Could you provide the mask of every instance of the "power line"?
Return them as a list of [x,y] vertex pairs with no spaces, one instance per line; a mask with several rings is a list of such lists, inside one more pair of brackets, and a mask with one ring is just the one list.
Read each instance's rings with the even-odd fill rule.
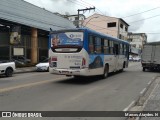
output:
[[[140,33],[151,34],[160,34],[160,33],[155,33],[157,32],[153,33],[155,32],[151,33],[153,32],[137,32]],[[136,34],[135,32],[134,34]]]
[[86,6],[93,7],[95,6],[93,5],[92,5],[82,0],[75,0],[78,2]]
[[[96,7],[97,10],[104,15],[104,13]],[[95,7],[95,6],[89,3],[87,4],[89,4]],[[82,0],[80,0],[86,3],[88,2],[86,2]]]
[[140,14],[147,12],[149,12],[156,9],[159,9],[160,7],[156,7],[156,8],[151,9],[138,13],[124,17],[121,18],[125,18],[130,17]]
[[[111,31],[116,31],[117,32],[119,30],[115,30],[107,29],[107,28],[95,25],[96,24],[86,23],[96,27],[100,28],[102,29],[93,29],[96,30],[101,30],[105,29]],[[125,32],[120,32],[123,33],[127,33]]]
[[142,21],[156,17],[160,16],[160,14],[158,15],[147,18],[136,21],[130,22],[131,24],[134,23]]
[[87,6],[79,2],[77,2],[74,0],[68,0],[68,1],[78,5],[80,6],[84,6],[83,7],[87,8]]
[[[146,13],[144,12],[149,12],[156,9],[160,8],[160,7],[156,7],[156,8],[151,9],[138,13],[131,15],[123,17],[122,16],[122,20],[124,18],[135,16],[139,14]],[[109,21],[112,19],[108,20],[105,20],[93,21],[96,22]],[[147,19],[148,19],[148,18],[147,17]],[[140,21],[141,21],[141,20],[140,19]],[[134,21],[133,20],[133,22],[134,22]],[[135,22],[136,22],[136,21],[135,20]],[[131,21],[131,23],[132,23],[132,22]]]
[[[117,32],[119,30],[114,30],[108,29],[104,27],[99,26],[89,23],[87,24],[89,24],[96,27],[100,28],[102,29],[94,29],[97,30],[101,30],[105,29],[111,31],[116,31]],[[151,34],[160,34],[160,33],[150,32],[144,32],[142,33]],[[125,32],[120,32],[123,33],[127,33]]]
[[[156,9],[159,9],[160,7],[155,7],[157,8],[154,8],[141,12],[127,16],[121,18],[125,18],[134,16],[144,13],[149,12]],[[129,23],[134,23],[145,20],[149,19],[160,16],[160,15],[156,15],[156,16],[151,17],[144,19],[143,19],[136,21],[131,22]],[[93,5],[82,0],[79,0],[81,1],[86,4],[93,6]],[[110,20],[106,20],[96,21],[97,22],[106,21],[110,21],[111,19]],[[104,15],[97,7],[96,9]],[[79,2],[79,3],[80,3],[81,2]],[[77,1],[78,1],[78,0],[77,0]]]
[[[95,10],[95,7],[91,8],[81,9],[78,9],[78,21],[79,19],[80,11],[84,11],[82,12],[89,10],[90,11],[91,10]],[[77,26],[79,29],[79,20]]]
[[[160,34],[160,33],[146,33],[146,34]],[[145,33],[145,32],[144,32]]]
[[[83,1],[81,2],[85,3],[92,6],[92,7],[96,7],[95,6],[82,0],[79,1]],[[77,1],[78,1],[79,0],[77,0]]]
[[[135,21],[129,22],[129,24],[130,24],[142,21],[150,19],[157,17],[159,17],[160,15],[160,14],[158,15],[153,16],[143,19],[142,19]],[[108,20],[106,20],[94,21],[95,22],[108,21],[112,20],[110,19]],[[115,18],[114,17],[114,19],[115,19]]]
[[[91,6],[89,7],[94,7],[96,6],[91,4],[87,2],[86,2],[83,0],[75,0],[78,2],[84,5]],[[99,12],[100,13],[104,15],[104,13],[100,10],[97,8],[96,8]]]

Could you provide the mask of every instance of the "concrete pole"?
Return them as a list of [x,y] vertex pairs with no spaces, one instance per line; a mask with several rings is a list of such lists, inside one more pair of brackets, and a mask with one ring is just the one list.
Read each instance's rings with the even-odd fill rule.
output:
[[31,33],[31,63],[33,64],[37,63],[37,58],[38,56],[37,52],[38,54],[38,33],[36,28],[32,28]]

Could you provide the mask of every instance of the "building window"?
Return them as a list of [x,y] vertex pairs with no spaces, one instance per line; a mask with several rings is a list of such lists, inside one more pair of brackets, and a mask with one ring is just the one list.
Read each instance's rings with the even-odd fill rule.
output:
[[119,39],[123,38],[122,37],[121,33],[120,35],[119,33]]
[[116,27],[116,22],[110,22],[112,23],[107,23],[107,27]]
[[125,29],[126,33],[128,30],[128,28],[126,26]]
[[120,26],[123,30],[123,24],[120,24]]

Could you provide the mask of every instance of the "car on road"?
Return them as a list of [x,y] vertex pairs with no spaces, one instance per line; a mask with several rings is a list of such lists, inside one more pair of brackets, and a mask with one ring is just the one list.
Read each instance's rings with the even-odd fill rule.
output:
[[6,77],[11,77],[15,70],[16,70],[15,63],[16,62],[3,61],[5,60],[1,61],[3,60],[0,60],[0,75],[6,75]]
[[129,61],[133,61],[133,57],[129,57]]
[[138,62],[142,61],[140,60],[142,59],[138,56],[134,57],[133,56],[133,61]]
[[36,65],[36,71],[49,71],[49,58],[46,59]]

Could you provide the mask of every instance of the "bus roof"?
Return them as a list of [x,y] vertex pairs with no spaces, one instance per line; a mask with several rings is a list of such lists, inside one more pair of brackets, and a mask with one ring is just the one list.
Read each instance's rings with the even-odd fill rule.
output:
[[108,39],[109,37],[110,40],[123,42],[124,43],[129,44],[129,42],[118,38],[116,38],[112,36],[98,32],[94,30],[92,30],[88,28],[76,28],[74,29],[64,29],[56,31],[51,31],[50,34],[51,34],[63,31],[85,31],[89,33],[97,34],[97,35]]

